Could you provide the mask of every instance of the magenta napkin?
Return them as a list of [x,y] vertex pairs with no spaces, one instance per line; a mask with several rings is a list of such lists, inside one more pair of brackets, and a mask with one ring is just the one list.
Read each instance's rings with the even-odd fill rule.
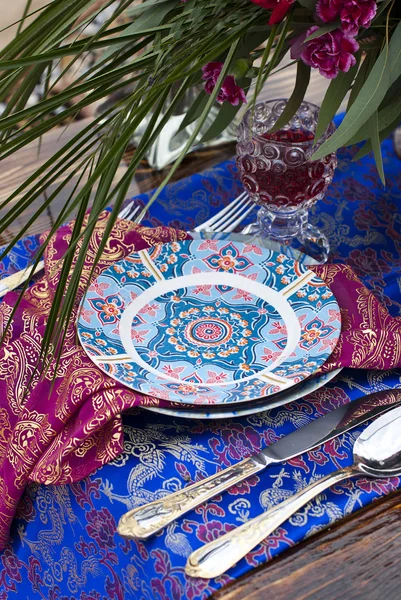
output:
[[314,272],[324,280],[334,294],[340,307],[342,320],[341,335],[333,352],[326,363],[321,367],[321,371],[327,372],[342,367],[388,370],[401,366],[401,317],[391,317],[387,310],[367,288],[360,281],[349,266],[336,264],[310,267]]

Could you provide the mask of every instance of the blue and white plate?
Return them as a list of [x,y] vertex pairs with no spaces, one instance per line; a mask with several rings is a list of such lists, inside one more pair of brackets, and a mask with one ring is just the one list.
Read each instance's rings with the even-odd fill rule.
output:
[[82,303],[78,321],[78,334],[84,349],[98,367],[120,382],[141,393],[174,402],[190,404],[223,404],[250,401],[283,391],[311,375],[326,361],[337,342],[340,330],[340,311],[335,298],[325,283],[306,267],[282,254],[255,245],[227,240],[194,240],[160,245],[131,255],[105,270],[90,288]]
[[198,419],[224,419],[247,416],[256,414],[296,401],[321,388],[338,375],[342,370],[341,368],[330,372],[315,376],[299,383],[292,388],[265,398],[242,404],[210,406],[176,407],[172,405],[171,407],[154,407],[146,406],[140,407],[146,410],[174,417]]

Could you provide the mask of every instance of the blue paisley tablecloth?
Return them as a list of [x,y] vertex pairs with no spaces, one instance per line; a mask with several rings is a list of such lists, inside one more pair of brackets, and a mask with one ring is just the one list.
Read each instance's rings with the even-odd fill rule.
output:
[[[272,467],[194,511],[159,535],[146,542],[125,541],[115,533],[116,525],[123,512],[176,490],[193,481],[234,463],[345,401],[371,392],[401,385],[401,371],[384,372],[344,370],[340,377],[309,397],[274,410],[249,417],[213,422],[164,417],[138,409],[125,416],[125,451],[118,459],[79,483],[66,486],[30,485],[14,522],[10,544],[0,555],[0,599],[99,600],[198,600],[206,598],[230,581],[377,498],[401,486],[401,480],[368,480],[362,477],[336,486],[300,511],[228,573],[211,581],[188,579],[183,571],[187,555],[199,546],[280,501],[327,472],[351,463],[351,448],[359,431],[354,431],[285,464]],[[394,153],[391,139],[382,144],[388,185],[383,189],[371,158],[352,163],[353,151],[341,150],[335,179],[325,199],[316,208],[313,218],[329,235],[335,261],[346,261],[387,306],[392,315],[401,315],[401,163]],[[213,169],[169,186],[153,209],[147,224],[168,223],[178,227],[192,228],[227,203],[240,189],[233,161],[228,161]],[[37,244],[35,237],[23,241],[7,263],[0,265],[0,274],[24,267]]]

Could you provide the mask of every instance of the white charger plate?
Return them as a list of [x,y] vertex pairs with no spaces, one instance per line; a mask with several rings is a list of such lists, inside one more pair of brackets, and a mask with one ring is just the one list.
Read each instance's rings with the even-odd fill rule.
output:
[[267,399],[258,400],[250,403],[246,406],[239,406],[235,410],[232,405],[228,406],[221,406],[207,410],[203,407],[183,408],[152,407],[146,406],[140,407],[153,412],[174,417],[200,419],[225,419],[238,417],[242,417],[266,411],[289,403],[297,400],[321,388],[338,375],[342,369],[337,369],[329,373],[326,373],[300,383],[289,390],[277,394]]

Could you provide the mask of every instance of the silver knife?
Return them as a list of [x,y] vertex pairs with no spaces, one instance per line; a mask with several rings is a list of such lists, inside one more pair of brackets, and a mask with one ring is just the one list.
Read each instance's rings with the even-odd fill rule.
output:
[[401,403],[401,389],[399,390],[386,390],[374,393],[337,408],[324,416],[319,418],[277,441],[256,455],[248,458],[205,479],[190,485],[179,491],[125,513],[120,519],[117,530],[121,536],[131,539],[146,539],[196,507],[270,465],[287,461],[328,441]]

